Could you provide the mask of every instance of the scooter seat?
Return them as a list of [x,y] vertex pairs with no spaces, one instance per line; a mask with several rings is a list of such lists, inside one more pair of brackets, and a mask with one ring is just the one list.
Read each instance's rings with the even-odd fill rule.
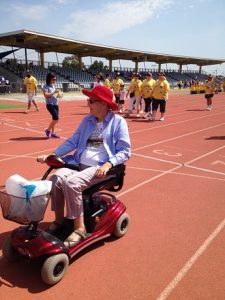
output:
[[107,173],[106,175],[111,175],[113,176],[109,178],[86,189],[83,191],[83,195],[91,195],[97,192],[102,190],[106,190],[114,192],[118,191],[122,188],[124,180],[126,166],[123,164],[121,164],[111,168]]

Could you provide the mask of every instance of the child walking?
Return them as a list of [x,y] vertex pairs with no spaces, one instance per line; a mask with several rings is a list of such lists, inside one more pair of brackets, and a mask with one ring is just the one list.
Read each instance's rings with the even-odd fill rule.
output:
[[124,106],[126,98],[127,92],[124,87],[124,84],[122,84],[120,85],[119,96],[119,106],[118,111],[119,113],[123,113],[124,111]]

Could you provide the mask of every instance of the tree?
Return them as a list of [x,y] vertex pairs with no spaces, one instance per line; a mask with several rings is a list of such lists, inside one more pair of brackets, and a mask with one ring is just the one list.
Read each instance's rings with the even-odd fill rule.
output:
[[108,68],[107,67],[106,65],[105,67],[102,61],[95,60],[90,67],[90,69],[96,69],[100,71],[103,71]]
[[69,56],[65,57],[62,63],[63,66],[66,67],[72,66],[75,67],[83,68],[84,66],[83,62],[81,66],[80,67],[79,61],[80,63],[79,56],[77,55],[71,55],[73,56]]

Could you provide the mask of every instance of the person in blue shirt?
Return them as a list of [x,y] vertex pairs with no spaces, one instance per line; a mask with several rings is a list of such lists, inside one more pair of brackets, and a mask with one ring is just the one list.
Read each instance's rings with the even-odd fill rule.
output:
[[[50,225],[48,231],[51,232],[61,227],[64,217],[64,206],[66,206],[66,218],[74,220],[74,231],[64,242],[66,246],[71,247],[87,236],[84,223],[83,210],[82,191],[91,186],[106,179],[106,174],[110,168],[119,164],[123,163],[129,159],[131,154],[131,147],[129,133],[127,124],[124,118],[114,113],[118,109],[118,105],[113,101],[113,94],[111,90],[104,86],[95,86],[91,91],[86,90],[82,90],[83,94],[88,97],[87,101],[90,111],[89,115],[84,117],[74,134],[55,150],[54,153],[68,163],[79,165],[80,172],[65,168],[59,169],[51,178],[53,185],[51,193],[52,209],[55,213],[55,219]],[[39,162],[44,163],[46,159],[47,155],[42,155],[37,158]]]
[[55,74],[53,73],[48,73],[46,77],[46,83],[42,88],[44,96],[46,100],[46,107],[50,114],[51,114],[52,118],[51,122],[49,124],[48,128],[45,129],[45,133],[47,137],[48,138],[52,137],[53,138],[59,138],[59,136],[55,131],[55,127],[59,120],[59,112],[58,99],[60,96],[60,90],[55,88],[56,78]]

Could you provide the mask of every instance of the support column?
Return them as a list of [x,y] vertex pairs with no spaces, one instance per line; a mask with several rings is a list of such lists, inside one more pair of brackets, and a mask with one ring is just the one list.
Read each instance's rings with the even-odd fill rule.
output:
[[109,69],[111,73],[112,71],[112,61],[113,60],[109,59]]
[[40,54],[40,64],[43,68],[44,66],[44,53],[42,52],[38,53]]
[[82,57],[80,56],[78,56],[78,61],[80,70],[82,67]]
[[199,72],[201,75],[202,71],[202,66],[200,64],[199,68]]
[[28,66],[27,53],[27,48],[23,49],[25,50],[25,62],[26,70],[28,70]]
[[182,71],[182,64],[180,62],[179,67],[179,72],[181,75]]
[[161,63],[159,63],[158,66],[158,72],[161,72]]
[[135,72],[138,72],[138,61],[135,61]]

